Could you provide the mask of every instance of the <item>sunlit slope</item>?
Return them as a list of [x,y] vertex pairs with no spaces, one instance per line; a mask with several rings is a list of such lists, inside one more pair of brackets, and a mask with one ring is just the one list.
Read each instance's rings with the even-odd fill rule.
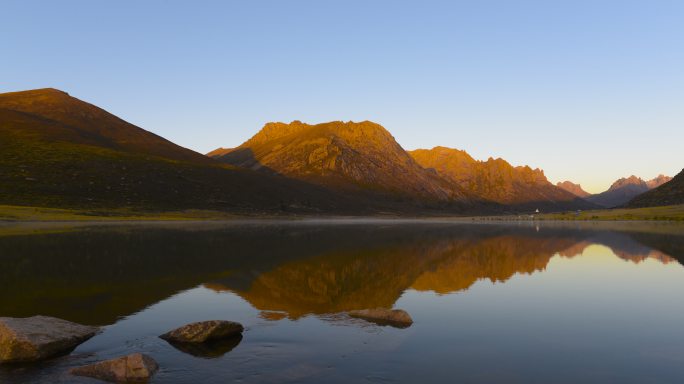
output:
[[546,178],[543,171],[526,166],[520,167],[514,167],[502,159],[490,159],[486,161],[477,161],[464,151],[442,147],[436,147],[432,149],[421,149],[408,152],[421,166],[433,170],[439,175],[468,193],[482,200],[493,202],[515,209],[529,209],[558,210],[590,208],[595,206],[586,202],[573,194],[550,183]]
[[591,194],[587,192],[578,184],[576,184],[570,181],[565,181],[561,182],[557,182],[556,186],[569,192],[579,197],[584,198],[585,198],[592,195]]
[[332,122],[314,125],[295,121],[289,124],[273,123],[266,124],[261,131],[239,147],[225,154],[218,153],[217,159],[223,162],[249,169],[273,172],[326,187],[358,194],[382,195],[389,198],[429,202],[467,202],[468,198],[458,186],[450,185],[433,173],[425,169],[415,162],[383,127],[372,122]]

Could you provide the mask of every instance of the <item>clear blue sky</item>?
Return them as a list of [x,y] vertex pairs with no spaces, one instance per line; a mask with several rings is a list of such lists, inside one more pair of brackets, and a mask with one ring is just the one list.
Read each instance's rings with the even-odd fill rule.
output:
[[633,174],[649,179],[660,173],[674,175],[684,167],[684,1],[675,0],[433,1],[59,1],[3,0],[0,28],[0,92],[47,87],[59,88],[186,147],[199,151],[239,145],[260,129],[264,122],[300,120],[311,123],[335,120],[372,120],[384,125],[407,150],[440,145],[464,149],[477,158],[502,157],[514,164],[543,168],[553,182],[570,178],[592,192],[602,191],[616,178]]

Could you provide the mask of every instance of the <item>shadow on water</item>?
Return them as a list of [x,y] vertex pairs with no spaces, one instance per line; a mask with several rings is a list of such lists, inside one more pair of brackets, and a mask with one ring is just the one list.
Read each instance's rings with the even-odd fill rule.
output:
[[191,226],[187,228],[144,226],[94,227],[66,233],[0,237],[0,316],[50,315],[82,323],[102,325],[114,323],[120,318],[137,312],[178,292],[202,285],[212,290],[234,292],[262,312],[264,319],[286,317],[296,319],[309,314],[326,314],[366,308],[392,307],[406,289],[444,294],[466,290],[478,280],[505,281],[515,274],[527,274],[544,270],[552,256],[574,257],[594,243],[610,247],[616,256],[637,263],[650,258],[669,263],[684,260],[684,237],[677,233],[662,234],[551,226],[539,229],[533,226],[443,224],[365,224],[336,226],[304,223],[300,224],[268,224]]
[[232,350],[239,345],[242,340],[242,335],[238,335],[226,339],[212,340],[202,343],[193,343],[175,342],[169,341],[169,344],[180,351],[197,357],[209,359],[219,358]]

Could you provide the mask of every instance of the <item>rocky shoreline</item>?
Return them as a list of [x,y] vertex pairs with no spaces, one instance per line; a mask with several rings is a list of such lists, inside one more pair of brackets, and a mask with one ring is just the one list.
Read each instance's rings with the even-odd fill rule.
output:
[[[0,364],[34,363],[49,359],[67,355],[79,346],[102,331],[100,327],[88,326],[53,317],[43,316],[35,316],[24,318],[0,317]],[[180,351],[196,356],[216,356],[214,349],[218,344],[221,350],[227,352],[239,344],[245,329],[241,323],[224,320],[209,320],[187,324],[158,336]],[[159,364],[150,356],[138,352],[70,369],[69,374],[83,376],[116,383],[137,383],[149,381],[160,368]],[[407,312],[397,309],[374,308],[347,312],[348,317],[361,319],[379,325],[387,325],[399,328],[409,327],[413,321]]]

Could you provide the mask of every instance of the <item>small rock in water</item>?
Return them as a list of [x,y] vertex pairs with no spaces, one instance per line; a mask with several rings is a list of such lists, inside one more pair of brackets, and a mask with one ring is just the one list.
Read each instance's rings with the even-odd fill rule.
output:
[[129,355],[81,367],[73,368],[70,372],[75,375],[89,377],[112,382],[125,383],[146,382],[160,368],[155,360],[148,356],[140,353],[135,353]]
[[407,327],[411,325],[413,321],[409,314],[405,311],[400,309],[392,309],[376,308],[374,309],[355,310],[348,312],[350,316],[374,322],[383,325],[391,325],[401,327]]
[[87,326],[48,316],[34,316],[26,318],[18,318],[0,317],[0,363],[29,362],[41,360],[68,353],[79,345],[92,337],[99,332],[100,327]]
[[244,329],[242,325],[235,322],[220,320],[212,320],[193,323],[188,324],[164,334],[158,337],[171,342],[192,343],[202,343],[211,340],[216,340],[230,337],[238,335],[242,333]]

